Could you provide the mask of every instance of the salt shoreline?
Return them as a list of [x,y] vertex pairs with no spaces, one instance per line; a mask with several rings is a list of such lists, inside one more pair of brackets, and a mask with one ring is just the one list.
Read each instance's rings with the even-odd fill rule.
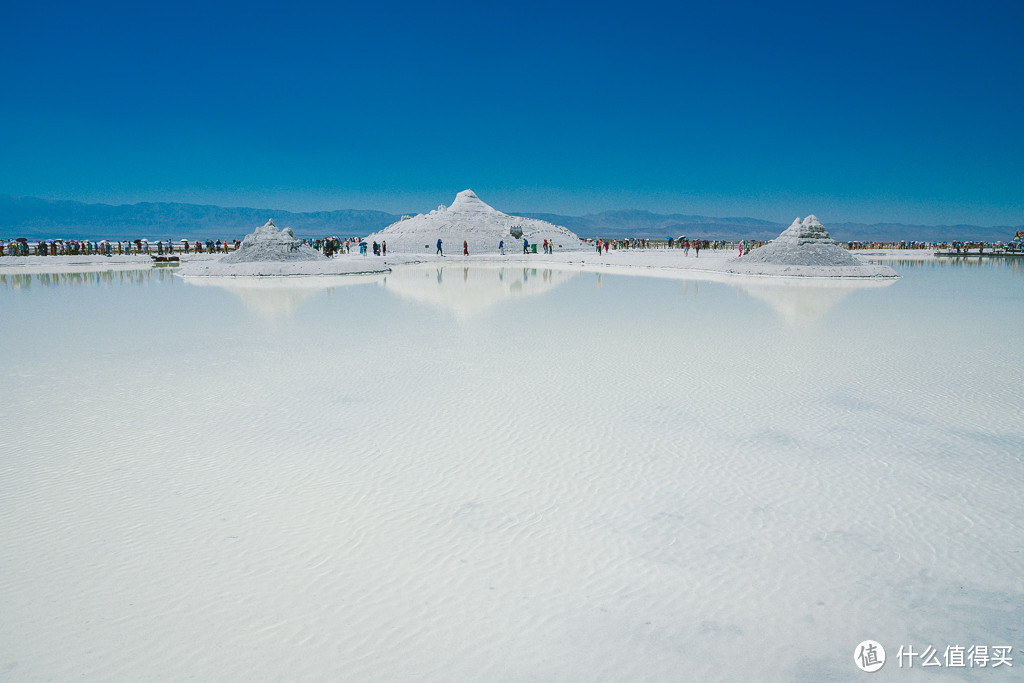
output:
[[[548,254],[481,254],[441,256],[434,254],[395,253],[384,256],[342,254],[325,261],[305,262],[294,273],[295,265],[268,267],[264,264],[250,272],[237,266],[255,266],[259,264],[237,264],[230,269],[216,266],[220,256],[206,254],[182,255],[180,263],[200,272],[195,272],[189,276],[248,277],[331,276],[386,272],[392,267],[419,263],[476,263],[565,267],[608,272],[615,271],[640,275],[671,278],[721,275],[759,278],[852,279],[839,268],[818,268],[815,274],[792,272],[792,266],[758,265],[760,272],[732,272],[729,267],[743,264],[732,250],[703,250],[700,256],[688,255],[677,249],[626,249],[599,254],[589,250],[566,250]],[[102,256],[0,256],[0,273],[48,273],[138,269],[167,266],[154,262],[149,256],[127,255]],[[936,255],[930,250],[886,249],[850,252],[869,265],[869,260],[888,261],[910,260],[933,261]],[[855,279],[885,279],[868,275]]]

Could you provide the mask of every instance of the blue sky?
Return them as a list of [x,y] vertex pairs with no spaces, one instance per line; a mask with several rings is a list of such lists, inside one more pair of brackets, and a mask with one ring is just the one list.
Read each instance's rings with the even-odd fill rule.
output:
[[584,214],[617,208],[788,221],[813,212],[825,222],[1024,224],[1024,2],[855,2],[546,3],[326,3],[140,2],[50,3],[44,1],[6,7],[0,62],[0,193],[97,202],[178,201],[300,210],[374,208],[399,213],[427,211],[468,187],[501,211]]

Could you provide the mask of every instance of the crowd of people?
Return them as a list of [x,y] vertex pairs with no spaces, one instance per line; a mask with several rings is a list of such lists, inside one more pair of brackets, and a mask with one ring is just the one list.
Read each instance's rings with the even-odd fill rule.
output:
[[965,251],[991,251],[995,250],[1020,251],[1021,240],[1017,238],[1009,243],[981,241],[892,241],[888,242],[878,241],[850,241],[845,244],[847,248],[852,250],[873,249],[948,251],[958,252]]
[[[199,253],[225,253],[240,248],[241,241],[211,240],[150,241],[146,239],[124,240],[78,240],[50,239],[31,242],[23,238],[8,240],[0,240],[0,256],[111,255],[165,255]],[[733,250],[744,254],[764,245],[765,241],[753,240],[730,241],[681,238],[657,240],[639,238],[619,239],[586,239],[600,254],[615,250],[644,249],[681,249],[687,257],[692,249],[698,258],[701,250]],[[1024,237],[1020,232],[1010,243],[974,241],[849,241],[841,244],[851,250],[871,250],[886,249],[948,251],[952,252],[1021,251]],[[303,243],[331,257],[337,254],[349,254],[354,245],[360,254],[365,255],[371,250],[374,255],[387,256],[387,241],[368,243],[358,238],[325,237],[316,239],[302,239]],[[550,254],[554,252],[554,242],[545,239],[542,245],[543,253]],[[523,238],[523,254],[529,253],[538,246]],[[505,255],[505,241],[501,240],[498,245],[499,254]],[[468,243],[463,243],[463,254],[469,256]],[[443,254],[440,238],[437,253]]]
[[638,249],[681,249],[687,257],[692,249],[695,257],[699,257],[700,250],[741,250],[745,253],[762,245],[766,242],[754,240],[732,241],[696,239],[690,239],[684,236],[677,239],[656,240],[636,238],[628,239],[603,239],[587,240],[593,243],[599,253],[617,250]]
[[147,239],[125,240],[98,240],[70,240],[58,239],[40,240],[34,243],[22,238],[6,241],[0,240],[0,256],[30,256],[99,255],[105,256],[118,255],[171,255],[177,253],[226,253],[239,247],[241,242],[237,240],[231,243],[225,240],[188,241],[184,239],[177,243],[167,240],[159,240],[151,242]]

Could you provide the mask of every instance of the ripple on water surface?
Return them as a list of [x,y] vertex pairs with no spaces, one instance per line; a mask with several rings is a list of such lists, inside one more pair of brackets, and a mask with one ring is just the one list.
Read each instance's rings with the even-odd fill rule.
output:
[[[24,320],[25,336],[3,338],[3,349],[19,369],[6,377],[4,459],[0,464],[0,597],[8,617],[0,623],[0,663],[22,679],[194,677],[205,678],[343,678],[348,680],[591,679],[757,678],[766,669],[788,678],[849,675],[851,649],[868,634],[889,646],[926,640],[991,644],[1013,639],[1018,621],[1008,608],[1024,596],[1019,507],[1022,394],[998,361],[1013,353],[1022,317],[996,317],[983,301],[952,320],[907,270],[894,286],[837,293],[565,272],[528,278],[530,292],[508,285],[522,272],[413,272],[388,280],[305,292],[282,312],[226,290],[150,281],[157,306],[118,308],[139,296],[135,280],[62,290],[71,283],[4,291],[20,314],[44,304],[54,317]],[[75,329],[75,362],[51,362]],[[949,358],[979,358],[968,374],[949,371]],[[477,279],[491,283],[490,299],[464,288]],[[988,286],[980,270],[960,288]]]

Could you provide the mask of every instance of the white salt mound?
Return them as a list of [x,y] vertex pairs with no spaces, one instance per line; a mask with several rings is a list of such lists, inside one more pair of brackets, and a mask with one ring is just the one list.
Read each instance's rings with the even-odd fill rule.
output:
[[272,219],[244,238],[239,249],[216,260],[190,263],[181,267],[177,274],[183,277],[251,277],[265,277],[355,274],[389,272],[389,268],[383,260],[378,257],[344,255],[328,258],[296,238],[289,227],[278,230]]
[[802,220],[798,217],[779,237],[765,245],[727,262],[725,271],[739,274],[820,277],[898,277],[894,270],[886,266],[877,266],[864,263],[831,238],[825,228],[813,214]]
[[278,231],[271,218],[267,223],[244,238],[239,249],[223,257],[220,262],[225,264],[236,263],[246,263],[264,261],[324,261],[328,259],[322,254],[295,237],[289,226]]
[[468,245],[470,255],[497,253],[499,242],[504,241],[507,253],[521,253],[524,237],[531,244],[541,245],[545,239],[553,242],[556,250],[580,248],[581,240],[576,234],[564,227],[540,220],[509,215],[495,209],[479,199],[472,190],[468,189],[458,193],[450,207],[441,205],[436,210],[397,222],[367,237],[365,241],[386,241],[389,253],[436,254],[436,241],[441,238],[445,254],[462,255],[464,240]]

